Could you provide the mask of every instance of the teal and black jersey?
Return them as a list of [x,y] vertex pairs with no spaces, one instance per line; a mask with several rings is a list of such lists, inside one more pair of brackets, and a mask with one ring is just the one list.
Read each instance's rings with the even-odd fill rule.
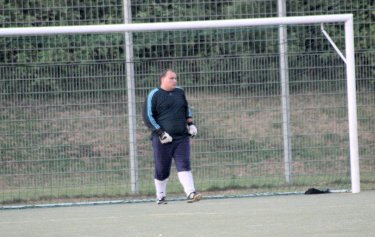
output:
[[166,132],[171,135],[174,140],[182,139],[188,136],[186,125],[186,119],[192,116],[186,98],[184,91],[180,88],[176,88],[171,91],[166,91],[160,88],[154,88],[148,95],[144,103],[143,115],[143,119],[146,126],[150,128],[153,133],[160,129]]

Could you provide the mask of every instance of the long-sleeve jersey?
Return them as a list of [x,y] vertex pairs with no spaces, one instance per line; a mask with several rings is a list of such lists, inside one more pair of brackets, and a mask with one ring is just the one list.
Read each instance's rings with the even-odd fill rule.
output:
[[186,120],[192,116],[191,112],[188,105],[184,91],[180,88],[176,88],[171,91],[166,91],[160,88],[154,88],[148,95],[144,103],[143,115],[143,119],[146,126],[151,129],[152,133],[155,133],[159,128],[171,135],[174,140],[182,139],[188,136],[187,130],[186,126],[187,124]]

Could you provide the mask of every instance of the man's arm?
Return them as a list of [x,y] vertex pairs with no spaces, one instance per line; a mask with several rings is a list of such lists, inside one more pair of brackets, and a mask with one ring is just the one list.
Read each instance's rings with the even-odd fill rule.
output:
[[191,137],[193,137],[197,135],[197,129],[193,122],[192,116],[192,112],[188,104],[185,93],[184,92],[184,97],[186,104],[186,120],[188,132],[189,133]]
[[189,124],[193,123],[193,119],[190,117],[189,116],[186,120],[187,124]]
[[153,111],[153,104],[154,104],[153,100],[155,93],[159,90],[156,88],[149,93],[145,100],[144,105],[143,114],[143,118],[145,125],[153,131],[160,129],[160,125],[156,122]]

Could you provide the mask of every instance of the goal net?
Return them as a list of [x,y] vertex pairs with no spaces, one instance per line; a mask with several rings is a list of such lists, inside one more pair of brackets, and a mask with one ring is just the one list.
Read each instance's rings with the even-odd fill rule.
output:
[[[0,178],[0,203],[71,198],[82,200],[136,199],[134,194],[153,196],[153,165],[149,134],[142,122],[141,111],[145,97],[152,88],[157,87],[159,74],[168,67],[176,71],[178,83],[186,92],[198,130],[198,136],[191,140],[191,152],[192,166],[196,187],[207,196],[302,192],[312,187],[321,189],[359,191],[359,179],[352,15],[318,16],[188,22],[59,27],[0,28],[0,61],[1,120],[0,131],[1,155]],[[168,189],[171,196],[181,197],[182,191],[173,167]]]

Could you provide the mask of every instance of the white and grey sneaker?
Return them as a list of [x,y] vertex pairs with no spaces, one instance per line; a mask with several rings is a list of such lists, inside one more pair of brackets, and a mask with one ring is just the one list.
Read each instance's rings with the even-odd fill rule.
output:
[[202,194],[195,192],[193,192],[189,194],[187,198],[187,202],[190,203],[198,202],[199,201],[203,198]]
[[158,205],[161,204],[167,204],[168,203],[166,199],[166,197],[162,197],[162,198],[157,200],[156,202]]

